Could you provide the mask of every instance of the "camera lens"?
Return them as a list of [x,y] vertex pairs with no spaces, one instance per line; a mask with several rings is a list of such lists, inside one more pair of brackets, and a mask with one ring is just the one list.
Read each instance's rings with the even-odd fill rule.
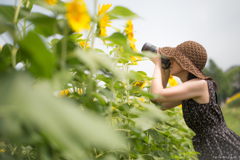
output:
[[152,45],[149,43],[145,43],[142,48],[142,51],[150,51],[156,53],[157,53],[157,47],[153,45]]

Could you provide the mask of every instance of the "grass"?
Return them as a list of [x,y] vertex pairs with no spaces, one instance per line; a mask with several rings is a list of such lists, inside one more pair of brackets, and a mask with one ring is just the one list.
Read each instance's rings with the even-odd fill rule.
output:
[[232,107],[224,106],[222,109],[221,107],[223,115],[227,125],[229,129],[230,129],[238,135],[240,136],[240,129],[239,125],[240,119],[240,104],[238,107],[234,107],[230,108]]

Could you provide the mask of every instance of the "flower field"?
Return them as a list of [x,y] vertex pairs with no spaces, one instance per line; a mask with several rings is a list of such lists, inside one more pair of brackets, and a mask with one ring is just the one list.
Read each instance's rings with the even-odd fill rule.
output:
[[[181,106],[164,111],[161,110],[161,104],[154,104],[149,100],[157,96],[149,92],[152,78],[147,76],[146,72],[129,70],[131,65],[138,65],[138,61],[146,60],[154,54],[147,52],[142,53],[136,49],[135,44],[133,18],[140,18],[134,12],[122,6],[113,6],[113,4],[98,4],[96,0],[93,6],[87,6],[83,0],[76,0],[65,2],[57,0],[19,0],[16,6],[0,5],[0,34],[8,32],[14,43],[1,44],[0,59],[0,155],[0,159],[7,160],[15,159],[20,160],[24,159],[31,160],[64,160],[119,159],[140,160],[144,159],[157,160],[166,159],[170,160],[183,159],[197,159],[191,139],[195,133],[184,124]],[[115,28],[115,33],[108,34],[108,29],[117,21],[124,21],[125,30]],[[32,12],[33,5],[40,6],[51,12],[52,16],[41,13]],[[95,40],[101,40],[105,48],[109,51],[95,47]],[[177,85],[177,82],[172,75],[169,80],[169,87]],[[87,11],[90,7],[96,9],[92,15]],[[16,67],[20,63],[22,67]],[[47,39],[52,39],[48,43]]]

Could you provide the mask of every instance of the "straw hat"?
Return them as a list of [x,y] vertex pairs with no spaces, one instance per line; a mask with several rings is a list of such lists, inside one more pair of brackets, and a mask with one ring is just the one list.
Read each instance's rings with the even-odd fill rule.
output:
[[176,47],[167,47],[159,48],[159,52],[163,55],[169,58],[174,58],[181,66],[184,70],[186,70],[191,73],[197,77],[202,79],[206,79],[208,78],[202,71],[203,67],[204,68],[207,61],[207,54],[205,48],[200,44],[196,42],[192,41],[187,41],[182,43]]

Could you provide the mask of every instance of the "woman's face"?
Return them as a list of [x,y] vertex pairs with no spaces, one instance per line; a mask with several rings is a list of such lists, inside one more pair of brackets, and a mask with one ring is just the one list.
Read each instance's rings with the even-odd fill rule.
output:
[[188,72],[184,70],[175,60],[176,59],[170,58],[171,65],[170,66],[170,74],[174,76],[180,77],[183,73]]

